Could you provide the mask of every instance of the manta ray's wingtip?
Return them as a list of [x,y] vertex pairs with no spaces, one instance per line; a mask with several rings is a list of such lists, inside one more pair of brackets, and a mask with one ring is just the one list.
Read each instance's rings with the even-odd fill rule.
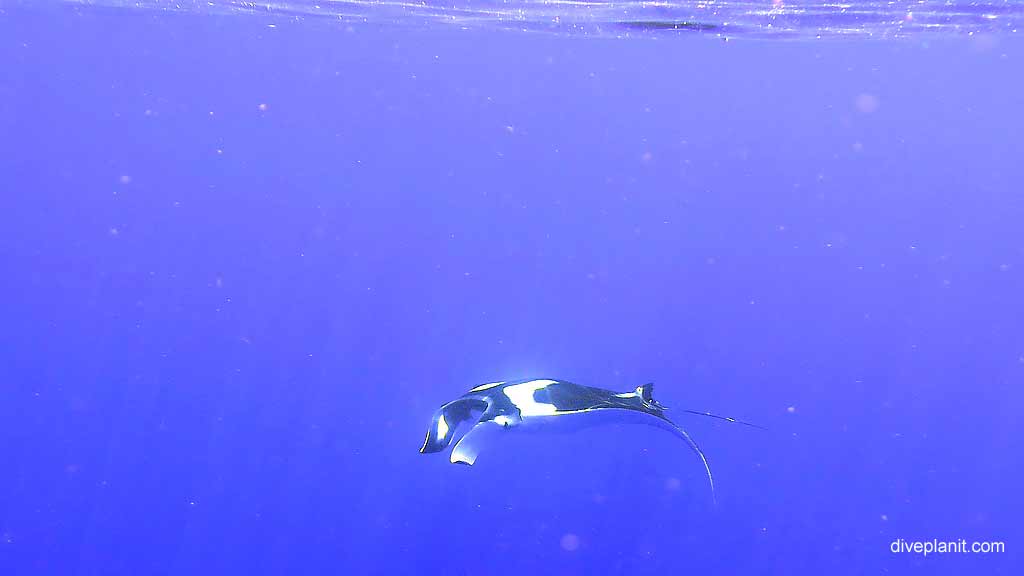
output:
[[717,505],[713,476],[708,461],[704,452],[696,442],[687,432],[677,425],[669,420],[665,419],[682,439],[688,444],[692,451],[698,455],[704,465],[711,492],[712,500],[713,504]]
[[[709,483],[713,505],[717,505],[717,501],[713,477],[711,472],[710,467],[704,454],[698,447],[698,453],[702,460],[705,467],[706,472]],[[696,446],[696,443],[693,445]]]

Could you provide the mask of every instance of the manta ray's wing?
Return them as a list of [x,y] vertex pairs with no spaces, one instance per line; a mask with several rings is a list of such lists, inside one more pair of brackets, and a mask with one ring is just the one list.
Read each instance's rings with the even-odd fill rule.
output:
[[505,431],[505,426],[492,420],[487,420],[478,423],[467,433],[462,437],[453,450],[450,457],[451,463],[459,463],[469,465],[473,465],[481,451],[497,437]]
[[665,417],[662,416],[657,419],[664,423],[660,427],[671,432],[684,440],[689,446],[700,458],[705,468],[711,489],[713,501],[715,500],[714,491],[714,484],[711,470],[705,455],[697,443],[693,440],[691,436],[680,427]]
[[429,453],[438,452],[448,447],[454,438],[456,429],[460,423],[467,421],[472,417],[474,411],[482,411],[486,409],[487,405],[486,401],[469,398],[460,398],[444,405],[436,411],[432,418],[430,427],[427,432],[425,441],[420,450],[421,453]]

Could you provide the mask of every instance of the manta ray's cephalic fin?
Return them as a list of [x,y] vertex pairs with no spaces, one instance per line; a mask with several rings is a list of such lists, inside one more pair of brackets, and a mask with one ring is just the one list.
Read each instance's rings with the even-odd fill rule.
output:
[[459,440],[452,452],[450,458],[450,462],[468,465],[472,466],[483,449],[505,431],[506,426],[492,420],[487,420],[477,424]]

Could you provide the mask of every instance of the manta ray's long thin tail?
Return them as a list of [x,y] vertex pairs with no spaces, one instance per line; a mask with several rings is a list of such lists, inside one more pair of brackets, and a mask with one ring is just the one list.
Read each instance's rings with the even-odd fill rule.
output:
[[743,421],[730,417],[718,415],[710,412],[685,409],[682,411],[687,413],[715,418],[733,423],[737,423],[767,431],[768,429],[762,426],[748,422]]

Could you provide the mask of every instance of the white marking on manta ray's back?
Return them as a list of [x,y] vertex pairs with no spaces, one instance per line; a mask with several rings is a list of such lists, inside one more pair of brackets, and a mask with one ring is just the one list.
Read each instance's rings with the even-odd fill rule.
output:
[[513,423],[512,419],[506,415],[499,415],[494,418],[494,422],[502,426],[507,427]]
[[633,398],[638,396],[639,395],[635,392],[631,392],[627,393],[621,393],[615,394],[616,397],[621,398]]
[[485,390],[504,384],[505,381],[496,382],[483,384],[477,386],[473,388],[469,391],[470,393],[479,392]]
[[556,415],[558,409],[553,404],[537,402],[534,398],[534,393],[539,390],[557,382],[553,380],[534,380],[527,382],[508,386],[502,391],[519,410],[521,417],[542,416],[547,416]]

